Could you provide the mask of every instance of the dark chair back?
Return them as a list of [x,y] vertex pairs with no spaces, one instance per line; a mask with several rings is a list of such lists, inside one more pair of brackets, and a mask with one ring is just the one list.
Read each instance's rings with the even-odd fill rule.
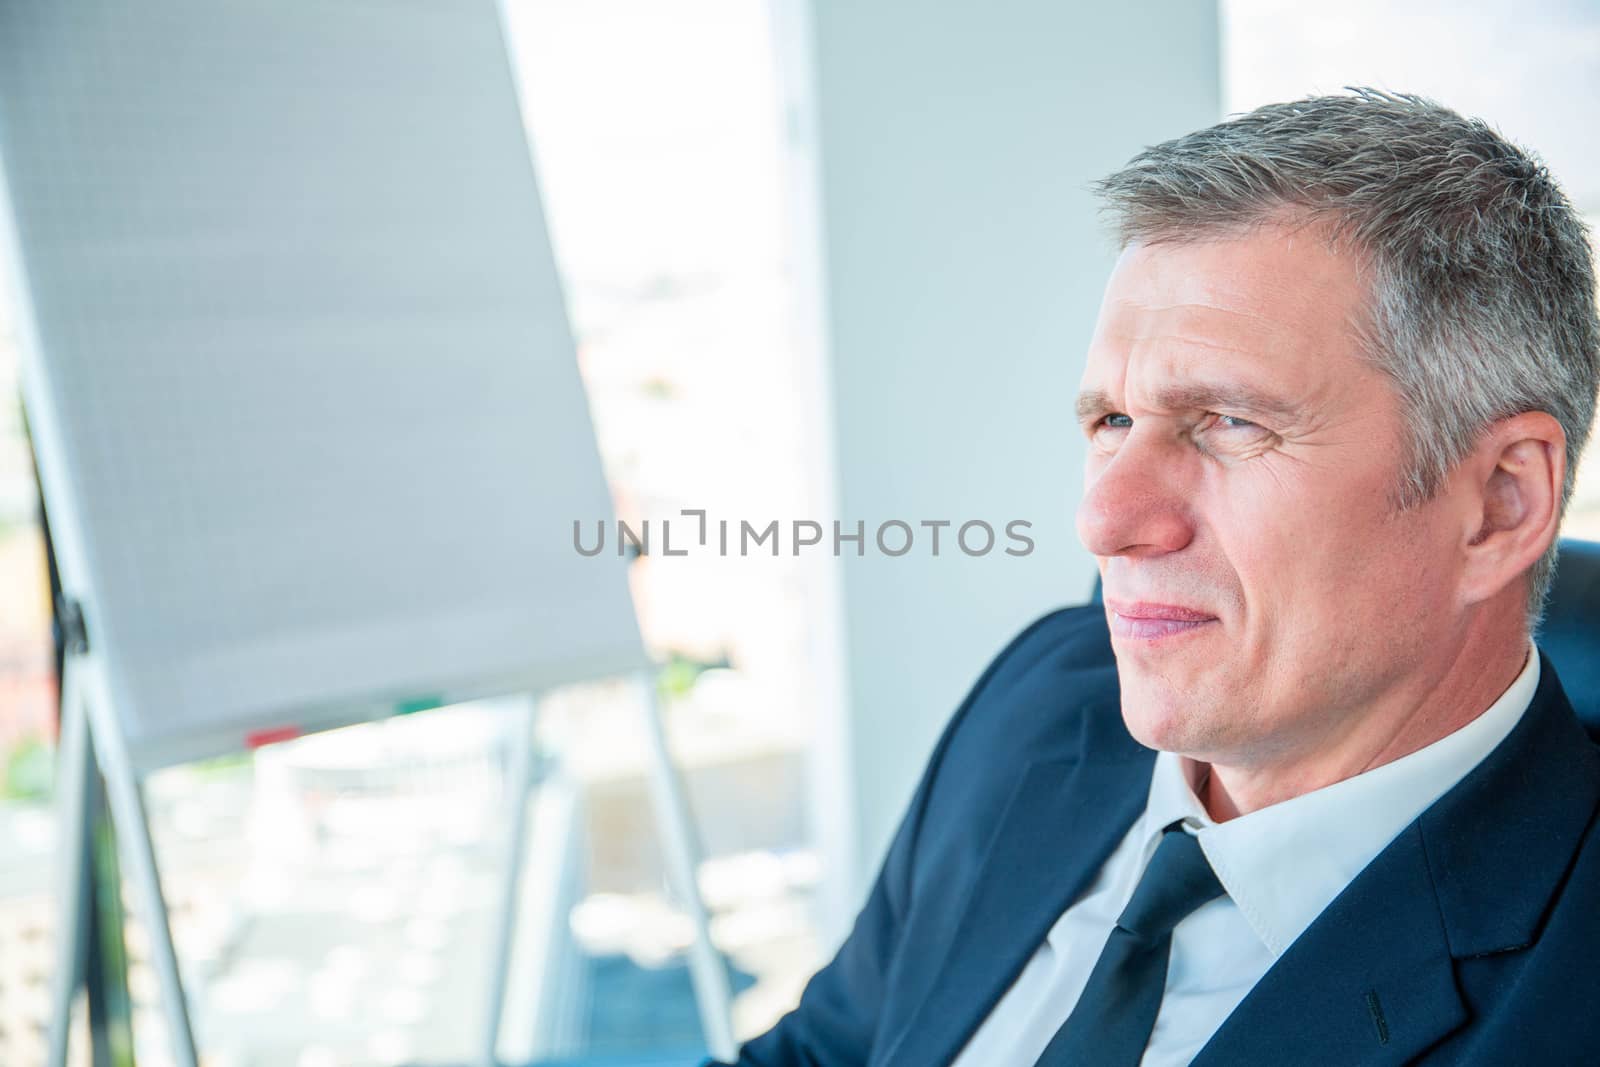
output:
[[1591,735],[1600,741],[1600,544],[1564,538],[1561,542],[1557,569],[1544,618],[1535,640],[1553,665],[1571,704]]

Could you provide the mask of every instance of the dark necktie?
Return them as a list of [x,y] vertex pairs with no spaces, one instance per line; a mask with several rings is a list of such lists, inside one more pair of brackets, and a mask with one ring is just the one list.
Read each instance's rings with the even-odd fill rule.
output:
[[1225,893],[1196,840],[1175,822],[1168,826],[1130,901],[1112,931],[1077,1004],[1036,1063],[1036,1067],[1138,1067],[1163,999],[1173,928],[1197,908]]

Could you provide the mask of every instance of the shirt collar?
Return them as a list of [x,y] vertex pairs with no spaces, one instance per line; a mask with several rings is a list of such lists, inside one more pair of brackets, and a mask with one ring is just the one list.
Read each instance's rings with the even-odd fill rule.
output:
[[1253,930],[1276,958],[1290,945],[1398,833],[1469,772],[1510,733],[1531,702],[1540,677],[1540,658],[1532,643],[1525,666],[1506,691],[1481,715],[1444,737],[1412,753],[1342,781],[1218,824],[1208,816],[1195,791],[1206,766],[1172,752],[1158,752],[1142,827],[1148,856],[1165,826],[1179,820],[1196,835],[1219,880]]

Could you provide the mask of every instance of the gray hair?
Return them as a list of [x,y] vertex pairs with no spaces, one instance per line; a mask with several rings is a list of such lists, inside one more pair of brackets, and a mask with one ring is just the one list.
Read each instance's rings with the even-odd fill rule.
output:
[[[1566,434],[1566,473],[1559,507],[1564,514],[1593,418],[1600,364],[1595,281],[1587,228],[1541,162],[1487,125],[1417,96],[1355,88],[1352,95],[1322,96],[1268,106],[1149,148],[1095,186],[1123,244],[1198,241],[1290,218],[1324,226],[1332,243],[1348,239],[1361,257],[1371,296],[1369,321],[1356,326],[1365,355],[1389,375],[1408,418],[1408,456],[1392,498],[1398,510],[1429,500],[1493,422],[1519,413],[1542,410],[1555,418]],[[1554,574],[1555,543],[1531,569],[1528,621],[1537,624]]]

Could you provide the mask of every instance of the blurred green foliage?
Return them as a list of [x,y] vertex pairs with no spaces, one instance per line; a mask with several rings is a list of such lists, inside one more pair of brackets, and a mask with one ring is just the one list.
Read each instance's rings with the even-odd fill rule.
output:
[[699,660],[673,651],[665,663],[660,665],[657,672],[657,685],[660,696],[665,700],[672,700],[684,697],[692,690],[700,675],[709,670],[730,667],[729,662],[725,655],[714,661]]
[[26,737],[5,754],[0,767],[0,799],[19,800],[47,800],[52,794],[55,772],[55,754],[53,749],[42,737]]
[[207,779],[233,777],[242,770],[247,770],[253,768],[254,752],[247,751],[227,754],[187,764],[190,771],[200,778]]

